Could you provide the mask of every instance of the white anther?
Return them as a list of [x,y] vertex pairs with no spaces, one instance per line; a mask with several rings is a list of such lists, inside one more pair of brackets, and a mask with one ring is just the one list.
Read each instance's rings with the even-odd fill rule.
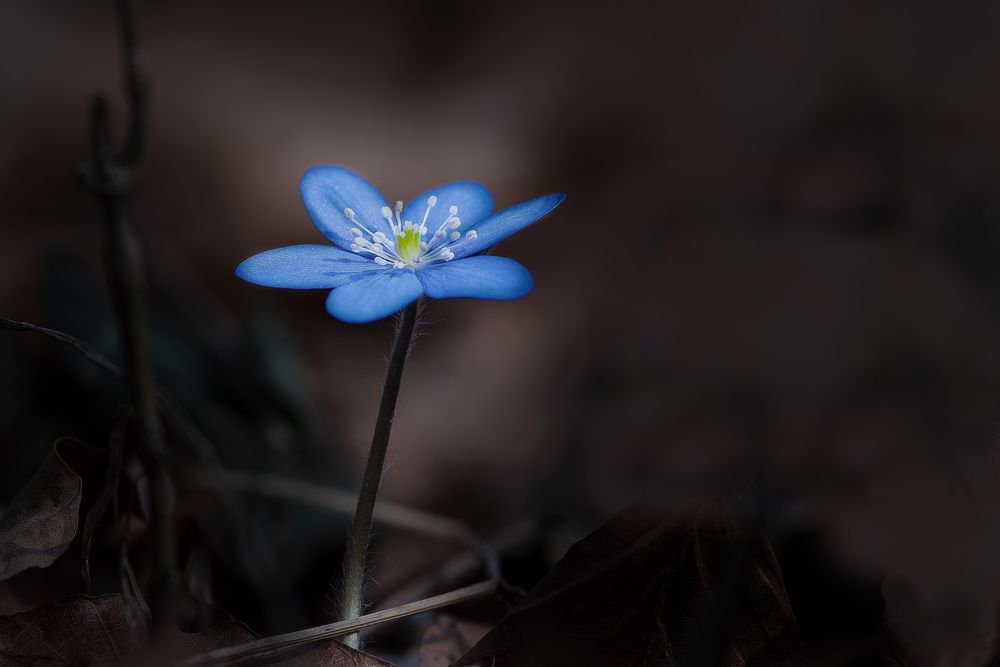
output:
[[469,240],[475,240],[478,236],[476,230],[472,229],[473,230],[468,230],[466,234],[466,238]]
[[405,203],[401,200],[397,200],[395,204],[395,211],[400,214],[403,209]]
[[461,233],[457,231],[455,231],[451,233],[450,237],[451,241],[457,241],[460,237],[461,239]]
[[432,195],[427,198],[427,203],[428,207],[434,207],[438,201],[436,196]]
[[403,226],[404,231],[413,229],[414,226],[412,221],[407,220],[404,224],[404,228]]
[[394,264],[394,268],[400,269],[405,268],[406,265],[400,260],[396,260]]
[[455,256],[451,251],[445,251],[447,252],[443,254],[443,259],[447,262],[453,260]]
[[393,220],[393,215],[392,210],[387,206],[383,206],[381,209],[381,214],[385,219],[391,223]]
[[458,229],[461,225],[462,224],[460,219],[456,218],[450,223],[450,227],[453,229]]
[[454,205],[453,205],[449,208],[449,212],[451,216],[457,215],[458,211],[458,207]]
[[344,209],[344,215],[350,219],[352,219],[356,216],[354,210],[349,207],[348,207]]
[[359,229],[355,228],[351,228],[350,231],[351,235],[356,238],[361,237],[363,237],[363,234]]
[[388,265],[389,263],[388,261],[381,257],[375,257],[374,261],[377,265],[384,266]]
[[362,247],[357,244],[352,244],[350,247],[352,251],[356,253],[360,251]]
[[437,230],[433,236],[435,239],[439,239],[444,237],[446,233],[442,230]]
[[426,251],[428,247],[428,244],[425,242],[421,241],[420,246],[421,250]]

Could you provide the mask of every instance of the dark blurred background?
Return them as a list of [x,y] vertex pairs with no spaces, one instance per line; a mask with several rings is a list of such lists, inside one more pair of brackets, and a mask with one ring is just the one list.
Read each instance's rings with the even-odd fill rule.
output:
[[[238,261],[267,247],[323,241],[300,204],[297,179],[312,164],[336,164],[355,169],[395,200],[448,180],[475,179],[492,190],[498,209],[555,190],[569,197],[552,216],[501,244],[537,279],[532,295],[518,302],[440,301],[431,303],[402,391],[381,497],[458,518],[486,537],[527,521],[540,525],[510,575],[529,587],[568,547],[650,485],[688,498],[752,476],[766,491],[769,530],[805,637],[837,644],[878,627],[894,603],[908,611],[890,619],[918,654],[956,658],[993,645],[998,561],[996,430],[1000,411],[1000,192],[997,181],[1000,140],[1000,4],[919,2],[473,2],[425,0],[413,2],[143,2],[140,26],[153,91],[150,159],[137,198],[134,218],[147,255],[157,375],[212,440],[224,465],[354,488],[372,430],[392,322],[357,327],[334,321],[323,310],[323,292],[267,291],[232,276]],[[87,152],[86,109],[94,92],[110,93],[115,121],[124,122],[119,56],[112,2],[0,2],[0,315],[68,331],[115,357],[115,332],[100,262],[101,214],[72,171]],[[125,395],[118,383],[55,343],[27,333],[0,336],[0,498],[9,499],[63,434],[102,444]],[[215,600],[265,633],[323,621],[347,519],[301,505],[248,499],[296,592],[287,614],[266,614],[259,603]],[[374,579],[385,596],[433,569],[458,547],[388,528],[377,535]],[[45,599],[45,588],[14,596],[23,609]],[[200,495],[182,495],[197,516]],[[903,581],[899,602],[887,581]]]

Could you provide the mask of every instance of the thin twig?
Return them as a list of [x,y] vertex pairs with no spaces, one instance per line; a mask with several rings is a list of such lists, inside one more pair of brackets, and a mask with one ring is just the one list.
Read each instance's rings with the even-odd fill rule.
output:
[[147,141],[147,85],[138,44],[133,0],[116,0],[125,76],[125,90],[129,105],[129,134],[124,150],[116,155],[112,144],[108,104],[102,96],[95,97],[91,106],[90,133],[91,159],[82,169],[85,184],[98,200],[105,217],[105,263],[111,293],[114,303],[133,408],[139,425],[138,452],[150,479],[152,552],[151,597],[154,635],[173,627],[175,618],[177,570],[173,529],[172,486],[166,461],[166,452],[150,357],[145,305],[145,273],[142,254],[131,223],[131,202],[144,158]]
[[[375,507],[373,517],[375,522],[418,533],[454,540],[464,545],[480,559],[490,579],[500,579],[499,557],[491,545],[482,539],[461,522],[454,519],[386,500],[380,500]],[[298,502],[343,514],[350,514],[355,510],[357,496],[349,492],[302,480],[281,476],[241,471],[227,468],[224,473],[232,487],[240,491]]]
[[134,168],[142,166],[145,160],[148,141],[148,113],[149,85],[138,40],[135,0],[116,0],[121,39],[124,74],[124,85],[129,106],[129,126],[125,147],[120,156],[120,160]]
[[[368,544],[373,514],[382,473],[403,371],[409,353],[417,318],[418,303],[414,302],[404,308],[400,313],[394,340],[388,363],[386,379],[383,388],[377,420],[360,489],[355,513],[346,549],[341,596],[341,620],[348,620],[359,617],[363,601],[363,588]],[[360,638],[356,633],[345,638],[345,644],[358,649]]]
[[[472,578],[481,568],[481,561],[469,552],[461,552],[445,561],[434,566],[425,573],[389,592],[382,597],[375,606],[376,610],[394,607],[406,600],[423,598],[438,590],[447,589]],[[497,555],[523,548],[537,537],[539,530],[539,524],[533,520],[525,520],[502,529],[486,542],[487,548]],[[513,590],[512,585],[504,584],[506,588]]]
[[124,371],[116,364],[105,357],[93,347],[78,338],[60,331],[39,326],[31,323],[4,318],[0,318],[0,329],[15,331],[25,331],[39,333],[67,344],[74,348],[90,361],[96,365],[122,378],[126,377]]
[[180,663],[185,666],[217,664],[229,664],[250,659],[259,660],[272,657],[283,651],[306,644],[356,633],[364,629],[435,609],[491,595],[497,590],[497,581],[486,581],[423,600],[351,619],[281,635],[267,637],[238,646],[218,649],[194,656]]

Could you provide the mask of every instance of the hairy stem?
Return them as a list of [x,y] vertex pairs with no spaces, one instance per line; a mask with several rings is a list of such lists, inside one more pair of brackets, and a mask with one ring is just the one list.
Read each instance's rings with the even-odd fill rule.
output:
[[[342,621],[358,618],[362,609],[365,569],[369,536],[377,494],[381,478],[403,371],[411,345],[417,317],[417,303],[413,302],[401,311],[388,363],[386,379],[383,388],[377,420],[361,485],[345,556],[340,610]],[[359,648],[360,636],[355,633],[345,637],[344,643],[354,648]]]

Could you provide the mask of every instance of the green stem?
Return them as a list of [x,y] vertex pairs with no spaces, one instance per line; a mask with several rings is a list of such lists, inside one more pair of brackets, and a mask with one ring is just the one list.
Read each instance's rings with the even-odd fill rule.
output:
[[[383,469],[398,395],[404,367],[411,345],[417,317],[417,303],[414,302],[402,310],[391,351],[376,424],[361,485],[344,561],[344,577],[342,585],[341,620],[350,620],[360,617],[363,600],[364,581],[368,543],[375,503]],[[344,643],[354,648],[359,648],[360,636],[355,633],[344,638]]]

